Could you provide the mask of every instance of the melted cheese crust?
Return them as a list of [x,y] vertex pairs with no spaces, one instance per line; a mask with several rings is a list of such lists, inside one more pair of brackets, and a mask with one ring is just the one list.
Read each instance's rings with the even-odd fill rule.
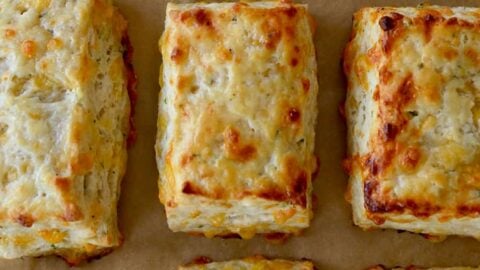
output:
[[434,6],[421,6],[417,8],[365,8],[355,13],[352,38],[345,51],[344,69],[348,79],[348,88],[346,104],[350,158],[345,162],[350,174],[350,189],[355,223],[364,228],[378,227],[399,229],[434,235],[458,234],[480,238],[480,81],[480,51],[477,44],[480,39],[480,8],[453,8]]
[[121,42],[126,30],[126,22],[109,1],[97,0],[3,0],[0,7],[0,257],[9,258],[55,254],[65,257],[70,263],[75,264],[85,257],[103,254],[120,243],[116,212],[120,181],[124,174],[126,162],[126,137],[128,133],[129,102],[126,81],[126,70],[123,57],[124,50]]
[[311,20],[304,5],[269,2],[194,4],[177,5],[168,3],[166,14],[166,27],[160,43],[164,66],[159,79],[163,86],[159,100],[158,134],[156,147],[157,161],[160,173],[160,199],[165,205],[169,225],[172,230],[202,233],[208,236],[235,234],[248,238],[257,233],[281,232],[293,233],[308,226],[311,215],[311,176],[317,164],[313,154],[317,90],[315,49],[313,45]]
[[273,260],[269,260],[264,258],[260,256],[256,256],[239,260],[235,260],[223,262],[210,262],[204,258],[201,258],[202,261],[195,262],[191,264],[184,266],[180,266],[177,270],[314,270],[314,267],[312,263],[308,261],[292,261],[277,259]]

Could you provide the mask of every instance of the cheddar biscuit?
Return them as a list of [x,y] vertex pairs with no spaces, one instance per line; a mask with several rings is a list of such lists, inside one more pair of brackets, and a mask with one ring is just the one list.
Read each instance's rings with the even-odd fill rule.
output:
[[28,1],[4,0],[0,8],[0,257],[9,258],[55,254],[65,257],[73,265],[84,258],[104,254],[121,242],[117,226],[117,202],[119,195],[120,181],[124,175],[126,163],[126,142],[129,131],[130,102],[127,87],[133,83],[126,77],[131,71],[124,63],[129,57],[126,48],[126,22],[109,1],[96,0]]
[[237,260],[228,261],[222,262],[212,262],[207,258],[201,258],[193,263],[177,268],[180,270],[255,270],[259,269],[264,270],[315,270],[314,266],[311,262],[307,261],[292,261],[280,259],[269,260],[264,258],[260,256],[256,256]]
[[480,8],[421,6],[415,8],[365,8],[355,13],[351,40],[344,53],[344,69],[349,82],[345,107],[348,129],[348,141],[349,157],[345,163],[350,175],[349,196],[352,202],[354,223],[363,228],[391,228],[436,236],[461,235],[480,238],[480,137],[479,133],[480,105],[480,67],[478,43],[480,36]]
[[160,80],[162,87],[159,99],[158,133],[156,146],[157,162],[160,174],[160,200],[165,206],[169,226],[172,230],[204,234],[208,236],[224,236],[234,234],[250,239],[255,233],[295,233],[308,226],[311,215],[311,176],[315,169],[314,138],[317,87],[315,50],[312,39],[312,24],[305,5],[269,2],[251,2],[253,3],[168,4],[166,14],[166,27],[160,42],[163,64]]

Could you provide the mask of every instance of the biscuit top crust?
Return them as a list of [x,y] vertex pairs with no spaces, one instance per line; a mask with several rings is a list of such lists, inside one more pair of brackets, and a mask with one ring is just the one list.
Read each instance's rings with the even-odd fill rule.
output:
[[[306,207],[309,182],[316,165],[313,150],[314,141],[315,103],[317,89],[315,52],[312,40],[312,25],[305,6],[286,3],[238,3],[178,5],[168,4],[166,29],[160,43],[162,53],[164,58],[162,98],[160,108],[159,129],[163,131],[165,144],[156,150],[165,156],[164,168],[166,189],[170,190],[169,194],[180,194],[184,196],[200,196],[212,199],[241,199],[249,195],[271,200],[283,201]],[[164,202],[170,199],[161,198]]]
[[346,164],[351,173],[360,173],[364,183],[365,204],[369,217],[379,224],[384,222],[382,214],[391,212],[410,214],[420,218],[435,215],[441,220],[464,216],[478,216],[480,212],[480,135],[479,131],[480,103],[480,10],[476,8],[454,8],[431,6],[421,6],[417,8],[365,8],[354,14],[354,29],[351,41],[345,51],[344,69],[349,79],[349,91],[359,91],[354,96],[371,96],[371,104],[362,104],[358,98],[352,98],[346,103],[347,114],[367,108],[369,117],[373,118],[371,124],[355,131],[359,141],[351,143],[351,155]]

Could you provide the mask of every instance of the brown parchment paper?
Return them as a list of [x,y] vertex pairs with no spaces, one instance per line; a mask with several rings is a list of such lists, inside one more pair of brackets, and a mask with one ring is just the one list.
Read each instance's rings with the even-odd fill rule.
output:
[[[163,207],[159,202],[157,184],[158,175],[155,162],[154,146],[156,131],[158,84],[158,75],[161,58],[158,48],[158,40],[163,30],[166,2],[162,0],[116,0],[116,4],[129,21],[129,33],[134,49],[134,64],[138,78],[138,100],[135,119],[138,135],[137,143],[130,149],[127,173],[122,185],[122,192],[119,207],[119,223],[124,236],[123,245],[103,258],[82,265],[77,269],[132,269],[159,269],[172,270],[200,255],[208,256],[216,260],[225,260],[260,254],[268,256],[297,259],[306,258],[313,260],[318,269],[359,270],[371,265],[380,263],[390,266],[415,264],[425,266],[480,266],[480,242],[470,238],[450,237],[442,243],[433,243],[417,235],[390,230],[366,232],[352,225],[350,206],[343,200],[347,179],[341,167],[341,161],[345,154],[345,127],[338,113],[338,107],[345,95],[345,84],[340,65],[342,52],[350,34],[352,13],[363,6],[416,6],[421,1],[315,0],[296,0],[307,4],[318,25],[315,39],[318,67],[319,93],[318,100],[319,112],[316,131],[316,153],[321,161],[320,171],[314,184],[314,192],[318,198],[318,206],[310,228],[300,236],[292,238],[282,245],[271,244],[259,236],[251,240],[227,239],[209,239],[168,231]],[[14,260],[0,260],[0,269],[70,269],[61,259],[51,256],[44,258],[26,258]],[[480,1],[432,1],[431,4],[466,6],[480,6]]]

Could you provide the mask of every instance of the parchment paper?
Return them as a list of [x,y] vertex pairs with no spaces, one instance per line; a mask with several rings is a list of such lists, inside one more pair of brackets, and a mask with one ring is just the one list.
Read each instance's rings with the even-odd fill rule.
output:
[[[432,243],[420,236],[408,233],[398,233],[392,230],[366,232],[352,225],[350,207],[344,199],[347,178],[340,166],[345,153],[345,126],[338,113],[338,107],[345,94],[345,84],[340,65],[342,52],[351,31],[351,20],[353,12],[363,6],[414,6],[422,2],[417,1],[317,0],[297,0],[309,4],[310,11],[317,21],[318,26],[315,39],[317,53],[319,90],[318,102],[319,110],[316,133],[316,152],[321,161],[320,171],[314,184],[314,192],[318,198],[318,205],[310,228],[300,236],[291,238],[282,245],[271,244],[259,236],[251,240],[227,239],[209,239],[171,232],[167,227],[163,206],[159,202],[157,184],[158,175],[155,163],[154,146],[156,131],[158,84],[158,75],[161,58],[158,48],[158,40],[163,30],[166,2],[162,0],[117,0],[116,4],[128,20],[130,37],[134,48],[134,64],[138,78],[138,100],[135,117],[138,134],[137,142],[129,151],[127,174],[122,185],[122,193],[119,208],[119,222],[124,238],[123,245],[107,256],[83,265],[77,269],[130,269],[157,269],[174,270],[178,265],[188,262],[198,256],[208,256],[216,260],[225,260],[260,254],[267,256],[298,259],[305,258],[312,259],[319,269],[360,270],[368,266],[380,263],[390,266],[415,264],[425,266],[480,266],[480,242],[470,238],[450,237],[442,243]],[[61,259],[51,256],[44,258],[28,258],[13,260],[0,260],[0,269],[70,269]],[[480,6],[480,1],[432,1],[431,4],[466,6]]]

